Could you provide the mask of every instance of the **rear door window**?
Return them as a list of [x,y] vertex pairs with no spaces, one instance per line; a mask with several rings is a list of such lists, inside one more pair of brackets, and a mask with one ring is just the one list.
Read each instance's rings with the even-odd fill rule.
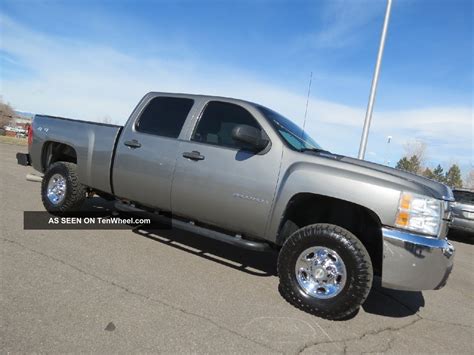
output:
[[186,119],[193,105],[194,100],[187,98],[165,97],[154,97],[148,104],[143,111],[136,124],[136,130],[140,132],[166,137],[177,138],[179,135]]

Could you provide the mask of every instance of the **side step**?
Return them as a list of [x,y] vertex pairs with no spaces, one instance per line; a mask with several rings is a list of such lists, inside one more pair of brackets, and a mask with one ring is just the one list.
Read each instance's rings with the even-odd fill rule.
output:
[[28,174],[26,175],[26,179],[27,181],[38,182],[42,182],[43,178],[44,177],[32,174]]
[[153,214],[149,212],[119,201],[115,202],[115,208],[121,212],[130,213],[146,214],[156,221],[171,224],[171,226],[186,231],[200,235],[246,249],[251,250],[264,252],[273,250],[269,244],[265,242],[254,241],[245,239],[238,235],[234,236],[203,227],[197,226],[191,222],[187,222],[180,220],[166,217],[162,215]]

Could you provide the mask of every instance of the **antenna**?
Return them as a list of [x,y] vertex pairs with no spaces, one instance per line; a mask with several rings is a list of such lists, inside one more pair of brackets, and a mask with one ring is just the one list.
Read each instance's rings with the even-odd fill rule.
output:
[[305,127],[306,122],[308,107],[309,99],[310,95],[312,80],[312,75],[313,73],[311,71],[310,76],[309,85],[308,89],[306,105],[305,110],[303,126],[302,133],[302,137],[305,129]]

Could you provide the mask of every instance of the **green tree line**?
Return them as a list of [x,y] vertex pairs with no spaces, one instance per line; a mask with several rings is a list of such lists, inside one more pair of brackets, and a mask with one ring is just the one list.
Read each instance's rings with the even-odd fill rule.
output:
[[457,164],[453,164],[446,172],[440,164],[433,170],[428,167],[423,168],[420,160],[417,155],[413,155],[410,157],[404,157],[399,160],[396,165],[396,168],[402,170],[413,173],[421,175],[428,178],[445,184],[453,188],[459,188],[463,187],[463,182],[460,168]]

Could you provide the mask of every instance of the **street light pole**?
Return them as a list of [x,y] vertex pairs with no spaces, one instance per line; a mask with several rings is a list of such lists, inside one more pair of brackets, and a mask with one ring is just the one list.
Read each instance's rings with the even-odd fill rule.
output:
[[358,156],[359,159],[364,159],[367,143],[369,130],[372,117],[373,109],[380,70],[383,54],[390,15],[391,10],[392,0],[387,0],[387,4],[383,27],[380,42],[375,69],[370,92],[369,100],[365,117],[364,125],[360,145]]

